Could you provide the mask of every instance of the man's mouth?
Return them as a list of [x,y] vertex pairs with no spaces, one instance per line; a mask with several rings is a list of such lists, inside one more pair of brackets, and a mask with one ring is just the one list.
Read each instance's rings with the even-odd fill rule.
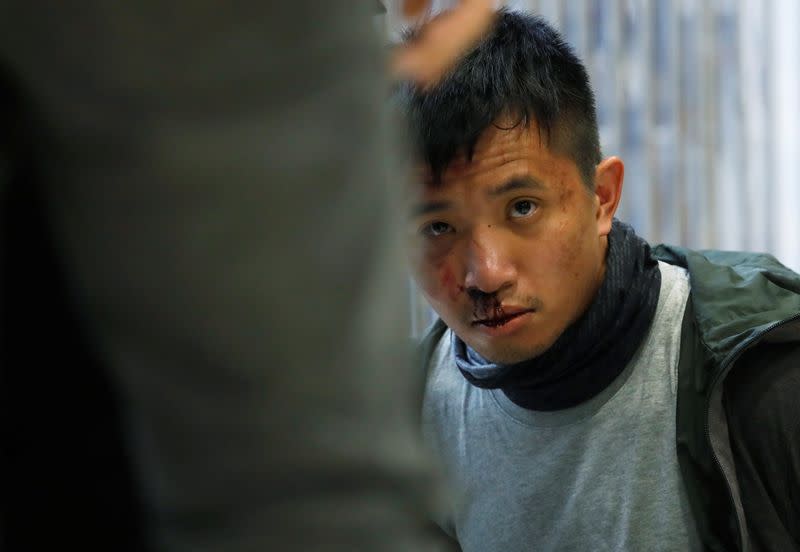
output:
[[500,307],[495,311],[491,317],[483,318],[472,321],[472,326],[500,327],[517,318],[528,313],[534,312],[534,309],[506,308]]

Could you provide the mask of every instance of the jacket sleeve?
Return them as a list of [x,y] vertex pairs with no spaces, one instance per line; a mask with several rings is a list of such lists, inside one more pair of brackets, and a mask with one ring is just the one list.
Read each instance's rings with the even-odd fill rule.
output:
[[799,551],[800,545],[800,345],[796,343],[761,345],[746,353],[737,364],[725,384],[725,403],[733,456],[753,551]]

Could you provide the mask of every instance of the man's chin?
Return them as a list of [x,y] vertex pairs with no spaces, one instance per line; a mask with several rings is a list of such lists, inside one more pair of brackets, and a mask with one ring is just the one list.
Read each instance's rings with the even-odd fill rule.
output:
[[525,343],[515,343],[516,340],[488,339],[463,340],[467,344],[483,358],[495,364],[514,364],[526,361],[534,358],[545,352],[550,345]]

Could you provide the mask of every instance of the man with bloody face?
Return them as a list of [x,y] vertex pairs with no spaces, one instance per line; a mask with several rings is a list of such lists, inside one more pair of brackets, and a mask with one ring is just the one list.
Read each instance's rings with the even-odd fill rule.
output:
[[430,89],[406,86],[398,93],[418,149],[419,171],[409,193],[408,218],[409,256],[414,279],[440,318],[425,337],[422,356],[428,376],[423,411],[425,435],[450,479],[455,496],[451,509],[439,522],[465,551],[576,550],[796,550],[800,545],[800,408],[794,398],[800,391],[800,278],[770,256],[651,246],[615,217],[625,176],[622,159],[601,156],[593,94],[584,65],[544,20],[519,13],[501,12],[494,29],[447,77]]

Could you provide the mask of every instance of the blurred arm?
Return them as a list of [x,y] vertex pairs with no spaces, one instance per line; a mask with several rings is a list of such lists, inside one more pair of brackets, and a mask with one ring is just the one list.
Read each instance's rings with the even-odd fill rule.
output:
[[0,54],[21,78],[47,123],[48,147],[41,152],[48,212],[54,236],[77,305],[124,399],[132,450],[148,509],[155,548],[170,551],[239,550],[424,550],[432,543],[424,530],[426,473],[412,421],[411,382],[406,353],[406,290],[394,221],[397,210],[386,166],[391,147],[383,121],[384,63],[368,14],[355,14],[349,3],[329,2],[177,2],[91,3],[78,10],[64,3],[6,2],[0,10]]

